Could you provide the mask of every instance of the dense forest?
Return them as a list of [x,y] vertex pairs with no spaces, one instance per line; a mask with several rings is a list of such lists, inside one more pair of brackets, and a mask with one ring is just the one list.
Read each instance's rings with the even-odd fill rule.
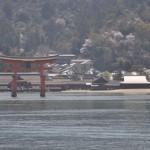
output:
[[149,68],[150,62],[150,0],[0,0],[0,52],[7,55],[20,56],[29,56],[46,55],[54,51],[59,54],[67,53],[71,53],[75,54],[79,57],[85,58],[89,58],[93,60],[96,68],[102,70],[115,70],[120,69],[128,70],[146,67]]

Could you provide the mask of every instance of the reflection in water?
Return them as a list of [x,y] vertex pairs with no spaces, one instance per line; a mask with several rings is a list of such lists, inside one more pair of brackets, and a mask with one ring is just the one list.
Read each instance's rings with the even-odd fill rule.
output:
[[12,150],[149,150],[150,144],[150,102],[148,96],[144,97],[141,99],[136,100],[135,97],[115,97],[105,97],[97,96],[83,97],[76,97],[74,101],[74,96],[63,96],[59,99],[58,97],[52,97],[55,99],[48,100],[48,98],[44,100],[37,100],[31,99],[27,101],[21,99],[25,99],[26,95],[24,95],[24,98],[16,100],[15,99],[3,100],[1,97],[0,104],[0,149]]

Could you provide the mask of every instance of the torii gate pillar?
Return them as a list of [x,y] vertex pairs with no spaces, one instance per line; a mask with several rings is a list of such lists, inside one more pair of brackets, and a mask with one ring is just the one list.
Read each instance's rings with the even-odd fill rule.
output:
[[41,97],[45,97],[45,79],[44,68],[44,64],[40,64],[39,68],[40,76],[40,95]]
[[13,97],[17,97],[17,65],[18,64],[14,63],[12,65],[12,71],[13,73],[11,85],[11,96]]

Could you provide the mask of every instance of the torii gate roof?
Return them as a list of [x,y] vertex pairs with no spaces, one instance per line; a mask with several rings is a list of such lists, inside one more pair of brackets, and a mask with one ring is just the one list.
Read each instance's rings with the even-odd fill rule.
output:
[[0,55],[0,60],[4,61],[13,62],[11,61],[16,62],[21,62],[19,63],[23,62],[21,63],[25,62],[38,63],[53,61],[57,59],[58,55],[54,54],[55,55],[51,55],[46,57],[27,57],[29,58],[18,57],[10,56]]

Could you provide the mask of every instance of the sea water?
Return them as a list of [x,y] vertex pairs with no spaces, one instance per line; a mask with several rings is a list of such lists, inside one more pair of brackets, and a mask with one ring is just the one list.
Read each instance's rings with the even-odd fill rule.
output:
[[150,146],[150,95],[139,95],[117,96],[104,96],[89,94],[77,94],[51,93],[47,93],[46,98],[40,98],[38,93],[19,93],[17,98],[11,98],[9,93],[0,93],[0,150],[149,150]]

